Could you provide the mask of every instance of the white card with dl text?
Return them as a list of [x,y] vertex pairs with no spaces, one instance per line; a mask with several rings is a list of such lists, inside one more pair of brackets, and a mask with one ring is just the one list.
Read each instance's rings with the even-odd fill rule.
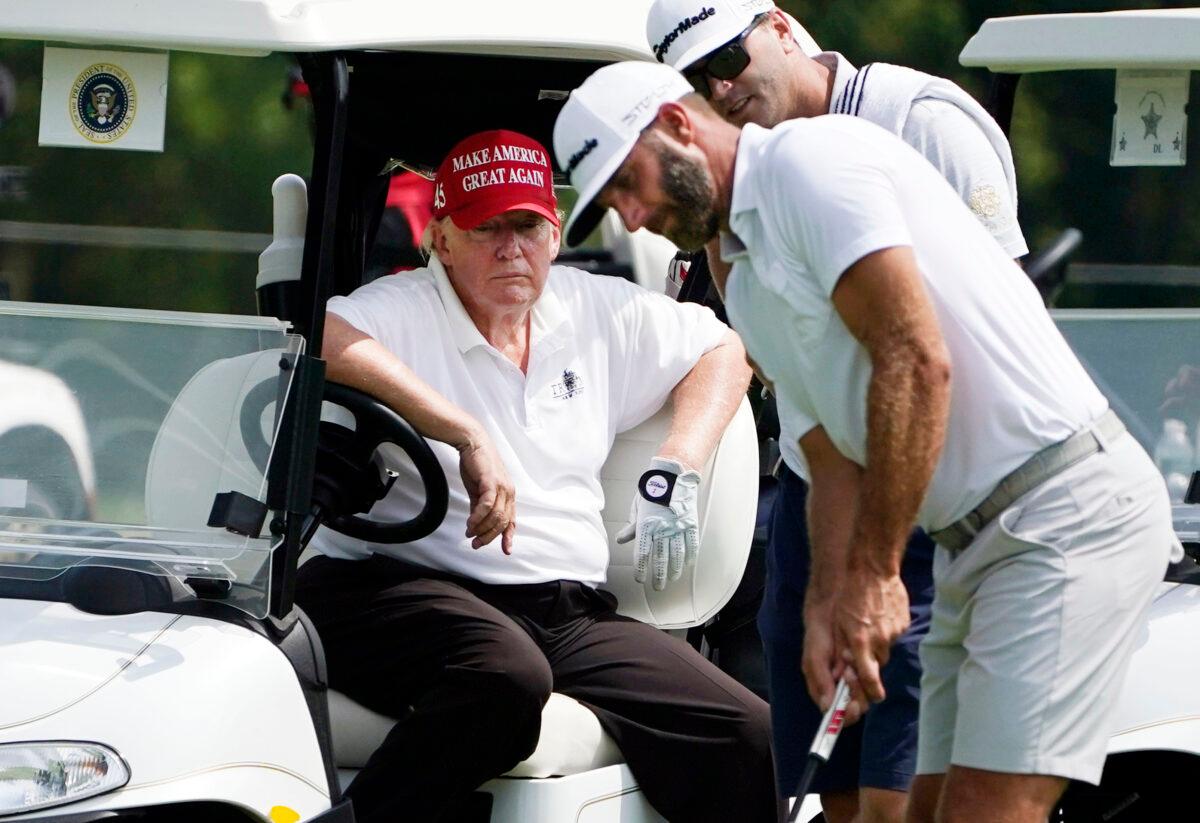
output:
[[1186,110],[1190,80],[1189,71],[1119,70],[1117,74],[1115,99],[1117,106],[1114,122],[1110,160],[1111,166],[1182,166],[1186,163],[1187,119]]

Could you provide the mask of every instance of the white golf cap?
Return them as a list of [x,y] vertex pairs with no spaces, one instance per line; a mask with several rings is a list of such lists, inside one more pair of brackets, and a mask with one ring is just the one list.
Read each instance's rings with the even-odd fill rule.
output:
[[668,66],[646,61],[630,61],[607,65],[594,72],[581,86],[572,92],[559,114],[554,127],[553,144],[559,167],[565,171],[579,197],[565,229],[567,245],[577,246],[597,225],[605,211],[592,202],[629,154],[642,132],[657,116],[661,103],[677,101],[695,90],[681,74]]
[[[651,7],[647,18],[646,33],[648,44],[658,60],[681,70],[733,39],[746,29],[757,15],[769,12],[776,8],[772,0],[657,0]],[[810,35],[795,19],[788,15],[794,38],[808,56],[819,53],[820,49]]]

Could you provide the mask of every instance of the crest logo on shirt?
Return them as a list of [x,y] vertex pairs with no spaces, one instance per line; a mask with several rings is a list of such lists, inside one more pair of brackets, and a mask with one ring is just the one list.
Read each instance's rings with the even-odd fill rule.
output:
[[561,379],[553,383],[551,387],[552,391],[552,396],[556,399],[566,400],[581,394],[583,389],[583,383],[580,376],[575,372],[569,369],[563,371]]
[[971,210],[980,218],[986,220],[994,218],[1000,210],[1000,199],[997,191],[993,185],[982,185],[973,189],[970,194],[968,203]]

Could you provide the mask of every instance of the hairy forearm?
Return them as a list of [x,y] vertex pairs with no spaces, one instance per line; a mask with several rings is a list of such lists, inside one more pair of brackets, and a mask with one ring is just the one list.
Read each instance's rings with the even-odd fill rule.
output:
[[842,470],[835,473],[815,474],[807,499],[806,508],[810,548],[810,577],[805,599],[807,605],[828,603],[840,588],[844,579],[858,515],[861,486],[861,470],[848,463]]
[[659,450],[660,456],[676,460],[687,466],[698,469],[704,465],[736,411],[748,387],[751,373],[740,338],[730,330],[718,346],[706,353],[672,391],[673,415],[667,438]]
[[898,574],[904,548],[940,456],[948,418],[950,391],[949,359],[940,340],[902,333],[891,335],[889,346],[875,349],[881,353],[872,359],[873,369],[867,400],[867,465],[863,477],[859,512],[853,544],[864,548],[850,557],[851,565],[861,564],[883,574]]
[[438,392],[377,341],[363,333],[335,315],[328,314],[322,350],[327,363],[327,379],[367,392],[400,414],[423,436],[452,445],[460,450],[474,446],[483,435],[481,426],[473,417]]

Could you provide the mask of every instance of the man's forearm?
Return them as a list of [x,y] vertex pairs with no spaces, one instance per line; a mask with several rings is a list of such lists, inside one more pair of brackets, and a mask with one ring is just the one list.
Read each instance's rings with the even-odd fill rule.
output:
[[327,360],[327,375],[329,380],[347,385],[372,395],[400,414],[423,436],[454,446],[461,451],[476,444],[482,431],[479,423],[470,415],[434,389],[378,342],[335,315],[328,314],[322,352]]
[[832,293],[833,302],[845,325],[869,353],[872,370],[867,395],[866,456],[854,543],[858,548],[851,556],[849,572],[866,571],[877,577],[896,577],[904,549],[938,461],[945,436],[949,410],[951,363],[936,315],[911,247],[897,246],[870,253],[846,270]]
[[806,515],[810,545],[810,569],[809,582],[805,595],[805,605],[826,604],[836,595],[844,579],[858,515],[861,486],[861,471],[853,467],[834,475],[814,476],[806,502]]
[[673,415],[668,435],[658,452],[660,456],[676,460],[691,468],[700,469],[706,462],[736,411],[748,387],[751,372],[745,358],[745,350],[736,334],[729,331],[718,346],[706,353],[672,391]]
[[874,360],[867,400],[867,468],[863,475],[861,501],[853,542],[868,549],[851,557],[852,564],[865,564],[880,572],[897,575],[907,540],[937,464],[945,436],[949,407],[949,371],[940,347],[920,340],[906,341]]

